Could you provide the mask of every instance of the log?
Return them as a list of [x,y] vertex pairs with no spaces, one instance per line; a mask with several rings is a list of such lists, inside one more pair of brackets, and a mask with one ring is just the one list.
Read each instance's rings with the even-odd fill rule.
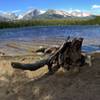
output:
[[11,65],[14,69],[15,68],[25,70],[29,70],[33,71],[38,69],[44,66],[44,65],[48,65],[48,68],[49,72],[52,72],[52,68],[53,62],[54,64],[57,60],[57,64],[59,67],[58,61],[57,57],[58,58],[57,56],[61,50],[65,47],[66,42],[64,42],[64,44],[59,48],[55,54],[49,57],[45,60],[42,60],[32,64],[23,64],[16,62],[12,62]]
[[44,53],[47,54],[53,54],[61,47],[50,47],[46,49],[45,49]]
[[13,62],[11,63],[12,67],[18,69],[27,70],[34,71],[42,67],[43,67],[43,66],[48,64],[48,59],[44,59],[46,60],[41,60],[37,62],[30,64],[22,64],[17,62]]
[[37,53],[40,52],[44,53],[47,48],[43,48],[45,47],[41,48],[40,48],[36,50]]
[[52,62],[52,60],[53,60],[60,54],[58,53],[62,54],[60,53],[64,52],[64,50],[69,46],[67,45],[71,42],[67,41],[69,40],[69,36],[67,39],[60,47],[50,58],[49,60]]
[[[72,40],[68,37],[66,41],[58,48],[57,48],[53,54],[51,52],[51,54],[47,59],[41,60],[32,64],[23,64],[15,62],[12,62],[11,64],[13,68],[16,68],[24,70],[29,70],[33,71],[38,69],[44,66],[45,65],[49,66],[48,67],[49,72],[55,72],[54,69],[57,69],[57,71],[60,67],[67,68],[65,69],[70,70],[70,66],[74,66],[74,68],[77,64],[78,67],[82,65],[84,62],[84,58],[81,54],[81,50],[83,39],[84,38],[76,38],[72,39]],[[52,50],[54,49],[53,47]],[[55,66],[57,67],[54,67]]]

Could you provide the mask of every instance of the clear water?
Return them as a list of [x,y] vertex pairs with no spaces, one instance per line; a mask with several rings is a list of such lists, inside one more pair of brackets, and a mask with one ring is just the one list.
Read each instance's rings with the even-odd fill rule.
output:
[[83,37],[84,39],[91,40],[95,40],[93,41],[97,40],[95,41],[97,42],[91,43],[95,45],[88,46],[84,46],[83,49],[87,51],[89,51],[100,50],[100,47],[96,45],[100,45],[100,26],[80,26],[75,25],[73,26],[55,26],[39,27],[27,27],[21,28],[5,29],[0,29],[0,40],[13,40],[11,39],[18,40],[27,40],[29,41],[34,39],[43,40],[51,38],[66,38],[67,36],[78,37]]

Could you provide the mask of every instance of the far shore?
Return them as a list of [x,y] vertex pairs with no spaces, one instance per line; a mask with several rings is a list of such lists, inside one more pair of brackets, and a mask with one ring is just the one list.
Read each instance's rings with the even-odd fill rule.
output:
[[92,18],[69,18],[63,19],[59,18],[55,19],[57,18],[53,19],[52,18],[50,19],[45,18],[43,19],[36,19],[26,20],[22,20],[8,21],[4,22],[6,21],[1,21],[0,24],[0,29],[7,28],[16,28],[20,27],[35,26],[58,26],[73,25],[100,25],[100,16],[95,16],[95,17],[91,19]]

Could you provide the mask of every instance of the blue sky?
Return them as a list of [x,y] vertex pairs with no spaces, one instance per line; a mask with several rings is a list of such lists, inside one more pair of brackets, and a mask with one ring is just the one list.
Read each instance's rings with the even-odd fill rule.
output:
[[100,0],[1,0],[0,3],[0,11],[9,11],[18,12],[26,10],[30,8],[35,8],[44,10],[48,9],[52,9],[65,10],[80,10],[88,12],[91,12],[96,14],[100,14]]

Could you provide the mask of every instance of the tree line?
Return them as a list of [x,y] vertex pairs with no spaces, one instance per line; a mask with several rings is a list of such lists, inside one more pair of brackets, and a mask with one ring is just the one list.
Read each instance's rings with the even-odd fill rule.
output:
[[97,16],[93,19],[40,19],[26,20],[11,21],[5,22],[0,22],[0,27],[1,29],[6,28],[15,28],[20,27],[35,26],[57,26],[72,25],[100,25],[100,16]]

